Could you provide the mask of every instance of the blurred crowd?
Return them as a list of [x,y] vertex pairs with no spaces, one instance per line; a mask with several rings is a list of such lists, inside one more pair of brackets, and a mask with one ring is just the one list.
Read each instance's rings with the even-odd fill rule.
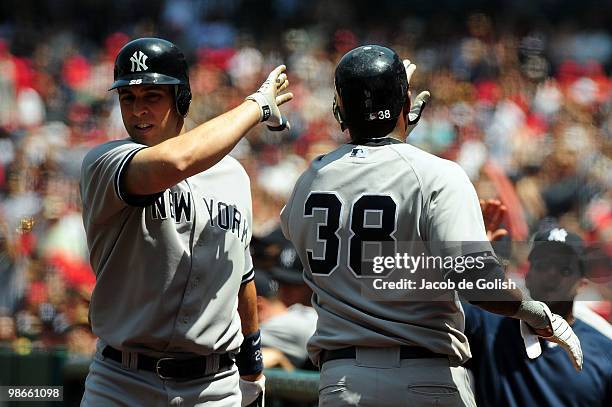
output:
[[[78,182],[82,157],[91,147],[104,141],[126,137],[115,93],[106,91],[112,81],[114,56],[130,38],[146,35],[162,36],[177,42],[188,53],[193,100],[187,122],[190,128],[234,107],[256,88],[270,68],[283,61],[287,66],[295,99],[282,109],[293,126],[289,132],[274,133],[259,125],[231,153],[243,163],[252,181],[256,265],[272,270],[281,261],[282,243],[270,240],[278,230],[278,215],[300,173],[312,159],[347,141],[331,113],[333,94],[333,70],[341,54],[364,43],[383,43],[418,65],[410,87],[414,93],[429,88],[433,97],[422,119],[407,141],[439,156],[457,161],[468,173],[481,198],[499,198],[510,211],[504,223],[512,241],[525,242],[541,219],[553,217],[564,227],[580,233],[587,241],[600,243],[600,251],[608,256],[598,265],[598,288],[589,297],[598,313],[611,321],[612,285],[609,281],[612,231],[612,35],[595,12],[585,20],[555,17],[555,25],[541,18],[513,19],[482,12],[463,12],[459,23],[449,24],[450,14],[396,15],[393,24],[361,24],[358,13],[338,14],[351,8],[350,2],[312,2],[305,23],[298,18],[306,2],[283,0],[264,2],[272,12],[270,26],[279,21],[279,30],[262,35],[252,30],[259,20],[231,19],[240,13],[242,1],[181,1],[155,2],[157,15],[129,24],[124,23],[103,36],[83,37],[77,29],[25,36],[0,21],[0,347],[27,354],[35,349],[62,349],[85,354],[93,352],[95,339],[88,329],[88,303],[95,280],[88,261],[86,239],[81,220]],[[259,311],[272,316],[292,311],[308,320],[312,313],[294,304],[307,305],[307,300],[285,298],[292,282],[282,285],[272,271],[257,283],[265,299],[281,299],[281,303],[262,303]],[[300,366],[306,354],[278,355],[280,363]],[[336,15],[335,20],[316,21],[323,13]],[[393,4],[383,1],[380,6],[392,14]],[[510,265],[520,272],[521,257]]]

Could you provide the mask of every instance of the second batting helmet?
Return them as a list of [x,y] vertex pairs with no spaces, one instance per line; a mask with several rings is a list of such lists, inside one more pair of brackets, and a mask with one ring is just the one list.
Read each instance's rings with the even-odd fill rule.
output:
[[175,100],[177,111],[183,116],[187,114],[192,96],[188,76],[188,67],[184,55],[177,46],[170,42],[159,38],[140,38],[129,42],[120,50],[115,60],[114,73],[114,82],[109,90],[125,86],[148,84],[167,85],[175,85]]
[[393,129],[407,99],[408,82],[405,68],[397,53],[386,47],[375,45],[369,45],[356,48],[345,54],[338,63],[335,72],[335,80],[336,96],[334,102],[334,113],[343,128],[349,127],[353,136],[361,130],[368,132],[367,138],[383,137]]

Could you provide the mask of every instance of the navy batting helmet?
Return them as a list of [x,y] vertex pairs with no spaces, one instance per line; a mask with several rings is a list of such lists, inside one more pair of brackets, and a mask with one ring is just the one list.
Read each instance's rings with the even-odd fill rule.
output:
[[385,47],[376,45],[369,45],[356,48],[343,55],[336,68],[335,75],[336,96],[334,102],[334,114],[344,130],[348,126],[352,136],[370,138],[383,137],[392,131],[406,101],[408,86],[406,71],[402,61],[394,50]]
[[109,90],[119,87],[146,84],[169,85],[175,85],[175,100],[177,111],[183,116],[187,114],[192,96],[189,83],[188,68],[184,55],[177,46],[170,42],[159,38],[139,38],[128,43],[120,50],[115,61],[114,72],[114,82]]

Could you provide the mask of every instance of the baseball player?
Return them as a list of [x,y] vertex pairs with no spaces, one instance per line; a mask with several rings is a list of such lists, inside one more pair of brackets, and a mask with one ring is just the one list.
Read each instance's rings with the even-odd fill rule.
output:
[[99,338],[96,353],[86,380],[82,404],[88,406],[209,406],[228,406],[247,405],[262,397],[264,383],[256,309],[256,298],[249,247],[252,223],[250,187],[248,176],[238,162],[226,155],[247,131],[262,121],[279,130],[287,126],[277,107],[293,98],[291,93],[279,94],[289,86],[283,65],[274,69],[260,89],[235,108],[187,132],[183,125],[191,99],[187,65],[183,54],[173,43],[157,38],[140,38],[125,44],[116,58],[112,88],[117,90],[122,116],[129,138],[108,142],[92,149],[83,160],[80,186],[83,204],[83,220],[87,234],[91,263],[97,279],[90,306],[90,318],[93,331]]
[[[293,242],[304,266],[304,279],[313,291],[312,303],[318,315],[317,330],[308,343],[310,357],[321,369],[319,406],[424,406],[428,405],[475,406],[467,374],[462,364],[471,357],[469,344],[463,332],[464,316],[457,293],[453,290],[449,299],[442,301],[411,300],[410,291],[405,291],[405,297],[391,300],[362,294],[364,287],[372,285],[373,278],[366,254],[377,248],[383,252],[401,242],[422,246],[429,256],[472,259],[478,254],[485,267],[478,272],[463,273],[466,278],[505,279],[487,238],[477,196],[465,172],[456,164],[429,154],[403,142],[407,132],[418,120],[429,95],[425,92],[417,96],[412,111],[408,85],[416,65],[402,62],[394,50],[376,45],[355,48],[343,56],[336,67],[334,113],[342,128],[348,129],[352,141],[314,160],[298,181],[280,217],[284,235]],[[576,368],[580,369],[582,358],[579,343],[568,324],[541,302],[523,301],[521,291],[501,288],[495,291],[496,302],[479,301],[478,305],[489,310],[526,321],[531,331],[557,342],[567,351]]]
[[[553,223],[543,222],[539,231],[534,234],[532,247],[528,258],[530,265],[525,282],[532,298],[545,301],[552,311],[561,315],[570,323],[584,350],[584,367],[580,374],[576,372],[559,347],[550,342],[541,344],[541,356],[532,361],[523,347],[519,322],[513,319],[492,314],[470,304],[463,304],[466,317],[465,332],[473,349],[473,357],[466,366],[474,373],[475,398],[480,406],[580,406],[589,407],[610,405],[612,401],[612,340],[575,314],[576,296],[582,286],[586,283],[587,253],[583,240],[576,234]],[[499,201],[489,200],[481,203],[485,224],[492,237],[507,234],[506,230],[498,227],[506,209]]]

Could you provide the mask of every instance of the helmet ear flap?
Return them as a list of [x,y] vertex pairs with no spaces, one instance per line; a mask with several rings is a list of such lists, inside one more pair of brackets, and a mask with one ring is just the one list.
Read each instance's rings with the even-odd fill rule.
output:
[[182,116],[185,117],[188,113],[192,96],[191,92],[188,86],[184,85],[175,85],[175,103],[177,112]]
[[335,118],[340,125],[342,131],[346,130],[347,127],[342,117],[342,114],[339,106],[337,100],[337,96],[334,96],[333,105],[333,113]]

